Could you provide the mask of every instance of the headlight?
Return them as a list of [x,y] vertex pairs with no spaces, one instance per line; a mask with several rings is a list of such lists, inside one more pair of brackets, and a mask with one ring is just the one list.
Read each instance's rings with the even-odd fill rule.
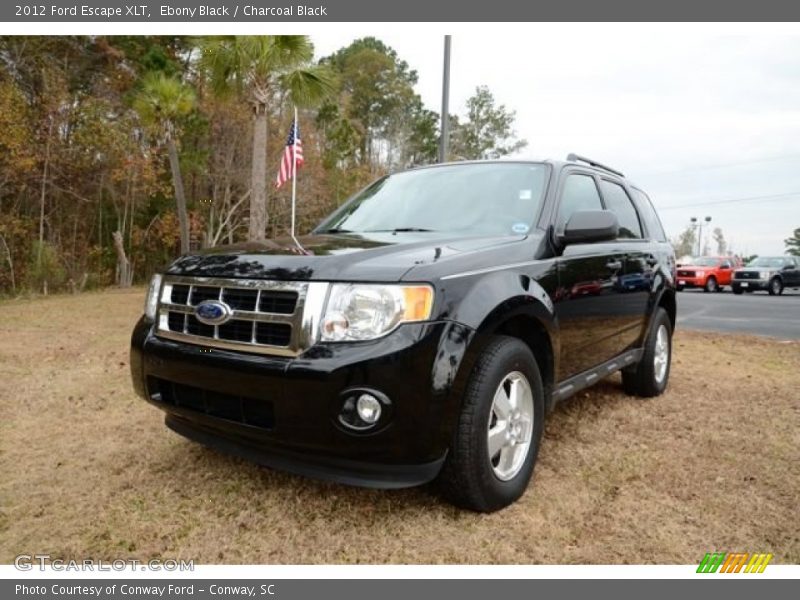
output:
[[433,291],[431,287],[424,285],[333,284],[321,324],[321,340],[331,342],[369,340],[377,338],[390,332],[401,323],[427,320],[430,316],[433,303]]
[[162,280],[162,275],[156,274],[152,277],[145,301],[144,312],[145,318],[150,321],[154,321],[155,319],[161,286]]

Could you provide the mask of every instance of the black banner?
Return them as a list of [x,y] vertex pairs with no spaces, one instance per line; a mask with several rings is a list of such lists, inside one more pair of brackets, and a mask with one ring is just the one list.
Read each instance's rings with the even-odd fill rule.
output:
[[507,580],[287,580],[170,580],[166,579],[136,580],[79,580],[75,579],[53,580],[7,580],[0,582],[0,597],[5,599],[58,600],[81,600],[95,598],[106,600],[210,600],[259,598],[263,600],[311,600],[319,598],[329,600],[364,598],[387,600],[442,600],[452,598],[460,600],[484,600],[502,597],[525,598],[647,598],[651,600],[665,600],[719,597],[724,596],[728,600],[751,598],[757,595],[773,597],[794,597],[790,590],[797,588],[793,580],[724,578],[713,577],[703,580]]
[[7,22],[314,22],[472,22],[624,21],[736,22],[745,21],[792,21],[800,18],[800,3],[781,0],[766,0],[756,3],[739,0],[675,0],[668,2],[633,0],[571,0],[567,2],[522,2],[518,0],[495,0],[491,2],[440,0],[405,0],[401,2],[379,2],[375,0],[310,0],[300,3],[289,0],[220,0],[205,2],[186,0],[163,0],[155,3],[144,0],[51,0],[44,2],[5,2],[0,5],[0,20]]

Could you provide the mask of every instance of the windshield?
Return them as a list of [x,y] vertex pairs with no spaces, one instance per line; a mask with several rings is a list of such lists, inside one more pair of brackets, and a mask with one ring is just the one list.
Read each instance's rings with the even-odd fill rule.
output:
[[318,227],[317,233],[332,232],[424,231],[453,232],[481,235],[525,235],[532,226],[540,208],[548,170],[545,164],[497,163],[465,164],[419,169],[388,176],[377,181],[353,198]]
[[691,264],[695,266],[712,267],[717,266],[719,259],[711,257],[700,257],[692,259]]
[[780,268],[786,264],[784,258],[780,257],[759,257],[749,262],[747,266],[752,267]]

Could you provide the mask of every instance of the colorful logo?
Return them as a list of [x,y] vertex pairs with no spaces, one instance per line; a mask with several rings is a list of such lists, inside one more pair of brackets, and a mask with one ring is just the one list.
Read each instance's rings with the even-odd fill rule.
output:
[[717,552],[715,553],[706,553],[699,565],[696,572],[701,573],[763,573],[773,556],[771,553],[731,553]]

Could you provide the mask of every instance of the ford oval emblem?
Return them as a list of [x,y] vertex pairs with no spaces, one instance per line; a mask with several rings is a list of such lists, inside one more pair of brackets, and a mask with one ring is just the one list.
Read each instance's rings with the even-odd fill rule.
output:
[[230,307],[223,302],[215,300],[206,300],[197,305],[195,309],[195,316],[202,323],[210,325],[220,325],[228,321],[232,316],[232,311]]

